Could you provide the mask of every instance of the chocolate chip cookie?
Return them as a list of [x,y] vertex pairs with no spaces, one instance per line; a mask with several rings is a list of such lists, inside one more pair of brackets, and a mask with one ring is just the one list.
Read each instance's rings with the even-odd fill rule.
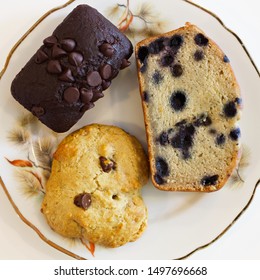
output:
[[59,145],[54,155],[51,175],[47,183],[45,196],[42,205],[42,211],[48,223],[52,229],[63,236],[75,238],[84,238],[94,243],[109,247],[117,247],[129,242],[134,241],[141,236],[147,225],[147,209],[140,194],[141,188],[148,182],[148,161],[142,146],[135,137],[130,135],[118,127],[98,124],[94,124],[82,128],[66,137]]

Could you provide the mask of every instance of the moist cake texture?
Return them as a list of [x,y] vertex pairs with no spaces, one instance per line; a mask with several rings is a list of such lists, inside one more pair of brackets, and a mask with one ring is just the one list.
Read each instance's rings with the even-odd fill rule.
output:
[[129,59],[133,51],[131,42],[109,21],[95,9],[87,5],[79,5],[72,11],[54,31],[52,35],[43,40],[43,44],[36,52],[15,78],[11,87],[11,92],[14,98],[28,110],[38,117],[40,121],[50,128],[57,132],[64,132],[68,130],[83,116],[84,112],[92,108],[97,100],[104,96],[103,92],[110,86],[111,82],[118,74],[120,70],[125,68],[130,65]]
[[169,191],[196,191],[207,192],[219,190],[225,183],[231,174],[237,163],[239,152],[239,146],[240,130],[237,123],[240,117],[241,98],[239,88],[228,58],[223,52],[204,32],[194,25],[187,23],[184,27],[158,36],[146,39],[138,43],[136,47],[136,56],[139,82],[147,136],[150,164],[153,184],[159,189]]

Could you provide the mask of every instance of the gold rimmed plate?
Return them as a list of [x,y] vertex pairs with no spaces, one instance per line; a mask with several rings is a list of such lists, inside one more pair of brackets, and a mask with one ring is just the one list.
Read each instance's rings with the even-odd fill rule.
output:
[[[177,0],[149,1],[148,5],[146,1],[130,1],[130,9],[127,8],[128,1],[76,1],[68,2],[63,6],[48,13],[26,34],[13,49],[1,74],[0,89],[2,96],[2,105],[0,109],[0,118],[5,121],[1,124],[0,144],[0,165],[1,183],[10,201],[23,221],[36,231],[45,242],[63,252],[76,258],[91,259],[178,259],[186,257],[200,248],[205,248],[224,234],[250,204],[257,186],[259,178],[258,171],[260,167],[259,149],[260,132],[254,128],[254,121],[260,117],[258,108],[260,84],[259,73],[238,36],[226,28],[215,15],[187,1]],[[109,249],[94,245],[85,240],[73,240],[61,237],[50,229],[40,211],[46,181],[50,173],[50,166],[52,154],[60,140],[69,133],[83,126],[94,122],[117,125],[136,136],[146,148],[146,140],[135,66],[134,57],[131,58],[132,65],[120,73],[105,93],[105,97],[97,102],[95,108],[86,112],[82,119],[67,133],[57,134],[46,128],[15,102],[10,93],[10,86],[14,77],[42,43],[43,38],[49,36],[54,29],[76,5],[86,3],[98,9],[104,15],[116,24],[127,34],[134,44],[145,37],[177,28],[188,22],[196,24],[210,37],[216,41],[229,58],[241,88],[244,106],[240,125],[242,133],[241,139],[243,151],[240,163],[228,182],[220,191],[213,193],[185,193],[163,192],[154,188],[150,181],[143,189],[143,196],[148,208],[148,228],[139,240],[116,249]]]

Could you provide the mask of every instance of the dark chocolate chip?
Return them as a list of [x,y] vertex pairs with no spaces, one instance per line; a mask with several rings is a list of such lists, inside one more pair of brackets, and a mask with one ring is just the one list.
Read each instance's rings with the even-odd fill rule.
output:
[[45,114],[45,111],[43,107],[39,106],[33,106],[31,110],[32,114],[38,117],[39,117]]
[[48,56],[43,50],[39,49],[36,54],[35,61],[38,65],[39,64],[45,62],[48,58]]
[[156,170],[157,171],[156,174],[157,174],[161,177],[165,177],[169,175],[169,168],[167,162],[161,157],[157,157],[156,160],[155,164]]
[[221,134],[217,136],[216,139],[216,144],[221,146],[222,145],[225,143],[226,138],[224,134]]
[[111,77],[111,79],[115,79],[113,78],[117,77],[118,73],[119,75],[119,70],[115,69],[113,69]]
[[120,67],[121,70],[126,68],[126,67],[130,66],[131,62],[126,59],[123,59]]
[[141,63],[145,63],[144,62],[146,59],[149,53],[148,47],[144,46],[142,46],[138,49],[138,53],[137,56]]
[[159,174],[155,174],[154,176],[154,180],[158,185],[162,185],[166,182],[165,181]]
[[181,47],[184,41],[183,37],[180,35],[173,35],[171,39],[169,41],[169,45],[171,48],[178,49]]
[[62,72],[62,68],[60,62],[57,60],[50,60],[47,65],[47,71],[52,74],[60,74]]
[[102,89],[102,90],[106,90],[111,84],[111,81],[102,80],[102,85],[101,83]]
[[103,43],[99,48],[100,52],[105,56],[110,58],[111,57],[113,56],[114,50],[113,46],[111,44],[107,43]]
[[95,91],[93,88],[93,97],[91,101],[92,102],[94,102],[103,97],[104,97],[104,94],[100,91]]
[[225,63],[229,63],[230,62],[229,58],[225,55],[224,54],[223,60]]
[[204,56],[204,52],[201,50],[196,50],[194,54],[194,58],[196,62],[197,61],[203,60]]
[[107,173],[108,173],[112,170],[115,170],[116,168],[116,164],[113,160],[109,159],[105,158],[107,157],[101,156],[99,158],[100,165],[103,171]]
[[57,38],[54,36],[50,36],[46,38],[45,38],[43,42],[45,46],[49,48],[50,47],[51,47],[55,44],[57,43]]
[[194,125],[198,127],[203,126],[208,126],[212,124],[212,121],[210,117],[203,113],[204,114],[202,114],[194,121]]
[[237,112],[236,103],[232,101],[229,102],[224,105],[224,109],[223,110],[226,117],[231,118],[235,116],[236,116]]
[[52,57],[55,58],[59,58],[63,56],[66,56],[67,54],[68,53],[56,45],[54,45],[52,49]]
[[67,82],[74,82],[75,79],[74,78],[70,69],[66,69],[58,78],[59,80]]
[[168,133],[164,131],[164,132],[161,133],[158,138],[159,143],[163,146],[165,146],[170,143],[169,138],[169,137]]
[[113,69],[112,69],[111,65],[107,64],[103,65],[102,65],[99,70],[99,73],[102,78],[102,79],[107,80],[110,78],[111,78],[112,72]]
[[80,98],[83,103],[88,103],[92,100],[93,96],[93,93],[91,89],[81,88],[80,91]]
[[94,107],[95,106],[94,103],[90,102],[91,103],[86,103],[85,105],[81,107],[80,112],[84,112]]
[[100,74],[96,71],[91,71],[93,72],[89,72],[87,75],[87,82],[89,85],[90,86],[95,87],[101,84],[102,82],[102,80]]
[[180,64],[176,64],[171,67],[171,72],[174,77],[179,77],[183,74],[183,70],[181,65]]
[[144,101],[148,103],[149,101],[150,96],[149,95],[147,91],[144,91],[142,95],[143,102]]
[[208,38],[205,37],[202,33],[198,33],[194,38],[195,43],[200,46],[204,46],[208,45],[208,40],[209,42]]
[[80,194],[76,196],[75,196],[74,200],[74,204],[78,207],[83,208],[85,210],[89,208],[91,204],[92,200],[91,199],[91,194],[87,193],[82,193]]
[[231,130],[229,136],[231,139],[231,140],[236,141],[240,138],[241,134],[241,132],[239,128],[234,128],[236,129]]
[[214,175],[212,176],[204,176],[201,180],[200,184],[204,186],[207,186],[216,185],[219,177],[218,175]]
[[173,93],[170,98],[170,103],[172,108],[176,111],[182,111],[184,108],[186,104],[186,96],[185,92],[179,90],[174,92]]
[[153,54],[157,54],[164,49],[164,38],[159,38],[149,44],[148,48],[149,52],[149,53]]
[[62,49],[66,51],[66,52],[70,52],[74,50],[76,46],[76,44],[75,40],[71,39],[65,39],[61,40],[61,45]]
[[64,92],[63,97],[66,102],[70,104],[78,101],[80,95],[79,90],[75,87],[68,87]]
[[158,70],[156,70],[153,75],[152,77],[153,81],[155,84],[159,84],[163,79],[163,77]]
[[172,55],[168,54],[164,56],[161,58],[161,65],[164,67],[170,66],[174,61],[174,57]]
[[69,63],[75,66],[79,66],[82,63],[83,59],[84,59],[82,54],[78,52],[71,52],[69,55],[68,59]]

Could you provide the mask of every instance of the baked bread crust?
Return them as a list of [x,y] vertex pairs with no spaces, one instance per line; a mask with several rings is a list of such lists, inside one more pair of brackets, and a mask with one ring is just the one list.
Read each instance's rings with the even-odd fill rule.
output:
[[51,175],[47,183],[45,196],[42,205],[42,211],[52,229],[63,236],[74,238],[84,238],[88,241],[108,247],[117,247],[136,240],[141,236],[147,225],[147,209],[141,197],[141,187],[148,182],[148,160],[141,145],[135,137],[130,135],[118,127],[98,124],[93,124],[82,128],[66,137],[59,145],[54,155]]
[[137,44],[135,50],[140,91],[145,123],[152,181],[156,188],[167,191],[190,191],[209,192],[218,190],[225,184],[237,164],[239,152],[239,143],[240,131],[237,125],[240,115],[241,100],[239,87],[227,57],[214,41],[207,37],[204,32],[194,25],[187,23],[184,27],[160,35],[145,39]]

